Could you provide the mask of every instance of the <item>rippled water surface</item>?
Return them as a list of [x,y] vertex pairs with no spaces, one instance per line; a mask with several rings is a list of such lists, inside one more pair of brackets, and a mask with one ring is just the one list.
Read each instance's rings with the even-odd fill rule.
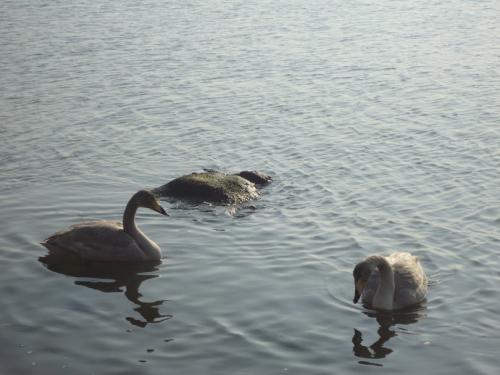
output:
[[[365,372],[454,374],[498,374],[500,339],[500,234],[500,68],[500,3],[495,0],[265,1],[50,1],[4,0],[0,5],[0,292],[0,373],[11,374],[345,374]],[[165,257],[162,264],[124,267],[95,265],[72,267],[38,260],[47,251],[38,243],[52,233],[75,222],[97,219],[119,220],[126,201],[138,188],[158,186],[177,176],[210,167],[230,172],[257,168],[275,177],[252,208],[239,209],[163,201],[170,218],[143,209],[136,218],[144,231],[162,247]],[[369,254],[406,250],[418,255],[431,280],[428,301],[417,310],[398,314],[377,314],[352,303],[354,264]]]

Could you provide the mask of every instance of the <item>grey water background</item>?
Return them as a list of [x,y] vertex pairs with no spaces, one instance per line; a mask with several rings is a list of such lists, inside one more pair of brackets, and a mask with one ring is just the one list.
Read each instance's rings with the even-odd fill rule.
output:
[[[0,5],[0,374],[331,374],[370,373],[495,374],[500,369],[500,292],[499,288],[500,160],[500,4],[497,0],[264,1],[74,1],[3,0]],[[256,168],[274,176],[274,181],[251,207],[241,209],[163,202],[171,217],[165,218],[151,211],[140,211],[137,220],[142,229],[162,247],[165,257],[161,265],[140,267],[50,268],[37,259],[47,251],[38,243],[52,233],[82,220],[120,219],[126,201],[138,188],[159,186],[175,177],[204,168],[213,168],[231,172]],[[354,265],[370,253],[387,253],[402,249],[418,255],[431,280],[428,300],[419,310],[398,314],[376,314],[352,303]]]

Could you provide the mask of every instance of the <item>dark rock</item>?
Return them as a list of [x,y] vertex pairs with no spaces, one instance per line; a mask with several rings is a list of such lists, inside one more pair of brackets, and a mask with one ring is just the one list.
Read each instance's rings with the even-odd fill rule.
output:
[[257,171],[243,171],[237,174],[239,175],[239,176],[255,184],[260,185],[266,185],[272,181],[272,177],[264,174],[264,173]]
[[216,171],[211,170],[199,173],[194,173],[177,178],[153,190],[153,193],[160,196],[165,196],[190,200],[195,201],[204,201],[222,204],[239,204],[258,197],[259,193],[254,183],[245,178],[235,175],[229,175]]

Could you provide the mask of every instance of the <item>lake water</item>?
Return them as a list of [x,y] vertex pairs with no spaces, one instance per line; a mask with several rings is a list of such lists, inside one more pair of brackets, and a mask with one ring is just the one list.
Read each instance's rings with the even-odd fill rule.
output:
[[[0,374],[343,374],[368,373],[497,374],[500,368],[500,320],[500,120],[500,2],[493,0],[268,1],[264,0],[234,1],[77,1],[4,0],[0,5],[0,293]],[[139,188],[159,186],[178,176],[209,167],[230,172],[256,168],[275,177],[253,206],[240,209],[163,201],[170,218],[143,209],[136,220],[143,230],[162,247],[165,257],[162,264],[136,267],[48,265],[38,260],[47,251],[38,243],[54,232],[76,222],[99,219],[120,220],[125,203]],[[388,253],[402,249],[418,255],[431,281],[428,299],[418,310],[399,314],[377,314],[353,303],[353,265],[371,253]]]

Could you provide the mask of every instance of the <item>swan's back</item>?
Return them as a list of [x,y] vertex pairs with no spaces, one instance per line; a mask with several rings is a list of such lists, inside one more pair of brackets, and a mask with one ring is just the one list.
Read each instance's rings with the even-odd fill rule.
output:
[[143,253],[132,237],[123,230],[122,223],[106,221],[98,221],[94,222],[87,222],[74,225],[67,229],[56,233],[45,240],[43,244],[52,254],[60,254],[71,253],[77,255],[83,259],[101,261],[141,261],[145,258]]
[[[393,309],[397,309],[417,304],[425,298],[427,291],[427,278],[419,261],[418,258],[406,252],[397,252],[385,257],[393,269],[395,288],[393,303]],[[379,281],[379,272],[376,268],[372,273],[364,289],[362,298],[364,303],[371,304],[378,287]]]

